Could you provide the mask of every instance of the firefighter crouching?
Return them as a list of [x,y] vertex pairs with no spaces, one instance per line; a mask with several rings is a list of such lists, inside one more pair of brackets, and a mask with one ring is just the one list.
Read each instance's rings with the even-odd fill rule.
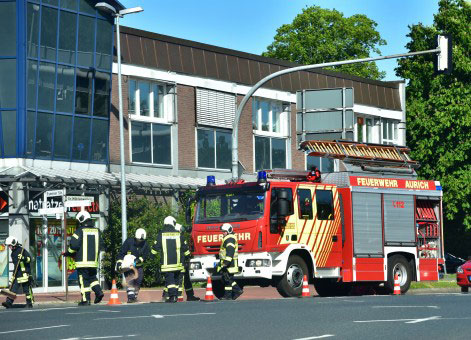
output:
[[164,275],[165,279],[165,287],[167,291],[167,296],[165,302],[173,303],[177,302],[178,288],[180,284],[179,280],[181,271],[183,270],[183,265],[182,263],[185,256],[189,256],[189,251],[186,247],[183,236],[175,229],[176,223],[175,217],[167,216],[164,220],[164,227],[159,233],[151,251],[154,255],[160,252],[161,271]]
[[[124,275],[127,282],[127,291],[128,303],[132,303],[137,301],[138,294],[143,280],[143,263],[149,258],[150,252],[150,248],[146,240],[146,231],[140,227],[135,233],[135,237],[130,237],[125,240],[121,247],[116,266],[117,271],[120,272],[124,269]],[[135,269],[137,272],[137,276],[135,271],[131,269],[127,270],[123,267],[123,260],[127,254],[134,256]]]
[[98,304],[103,298],[104,294],[97,279],[97,271],[100,251],[103,247],[103,243],[99,229],[95,227],[90,215],[87,211],[82,211],[77,214],[76,218],[80,224],[72,236],[68,250],[64,254],[64,256],[74,256],[78,275],[81,294],[82,298],[78,305],[83,306],[90,305],[90,301],[91,289],[95,294],[94,304]]
[[[178,297],[183,299],[183,289],[184,287],[187,297],[187,301],[198,301],[201,299],[195,296],[189,274],[189,267],[190,253],[188,245],[184,238],[184,244],[187,250],[185,254],[185,259],[183,265],[183,269],[180,273],[180,277],[179,280],[180,284],[178,290]],[[177,223],[175,228],[182,236],[184,231],[182,225]]]
[[222,275],[222,281],[224,285],[225,291],[223,298],[223,300],[236,300],[243,292],[234,280],[233,277],[238,271],[238,242],[233,230],[233,227],[228,223],[224,223],[221,227],[224,237],[220,249],[219,256],[220,262],[216,270],[216,274]]
[[[31,284],[32,280],[30,264],[31,262],[31,257],[28,251],[22,247],[22,246],[15,237],[9,236],[6,240],[5,244],[10,248],[13,265],[16,270],[16,275],[11,278],[11,292],[18,294],[21,286],[22,291],[26,296],[26,307],[32,308],[34,300]],[[14,300],[8,296],[6,301],[1,303],[6,308],[12,308]]]

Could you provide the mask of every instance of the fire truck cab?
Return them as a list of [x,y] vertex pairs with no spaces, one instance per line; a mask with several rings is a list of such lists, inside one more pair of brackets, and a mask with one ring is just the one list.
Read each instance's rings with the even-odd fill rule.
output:
[[[215,184],[214,177],[210,176],[207,185],[196,192],[192,231],[193,258],[190,264],[191,281],[206,281],[218,263],[218,254],[223,235],[219,227],[224,223],[231,223],[239,242],[239,272],[234,277],[240,285],[274,286],[283,297],[301,296],[304,274],[313,283],[319,296],[347,295],[353,286],[383,286],[385,290],[392,292],[394,288],[394,277],[398,278],[403,294],[409,289],[411,281],[439,280],[439,265],[443,265],[442,191],[439,181],[418,180],[414,169],[419,165],[408,157],[409,149],[380,145],[371,145],[339,141],[333,142],[309,141],[300,145],[309,154],[338,159],[340,172],[321,174],[317,170],[309,171],[276,170],[259,172],[257,180],[253,182],[236,181],[220,185]],[[217,276],[213,276],[213,289],[216,296],[223,295],[223,287]]]

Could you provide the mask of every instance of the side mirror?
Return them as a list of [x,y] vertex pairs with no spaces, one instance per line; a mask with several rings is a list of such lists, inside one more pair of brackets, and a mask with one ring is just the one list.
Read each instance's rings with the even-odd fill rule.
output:
[[195,200],[195,197],[189,197],[187,201],[185,213],[186,224],[189,226],[187,230],[191,231],[192,219],[192,204]]
[[288,195],[286,191],[282,190],[278,192],[277,207],[276,206],[277,211],[277,215],[284,218],[290,214],[290,203],[288,200]]

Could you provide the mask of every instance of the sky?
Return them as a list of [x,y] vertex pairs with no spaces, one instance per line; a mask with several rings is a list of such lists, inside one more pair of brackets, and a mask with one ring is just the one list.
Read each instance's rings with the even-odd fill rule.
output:
[[[138,6],[144,8],[143,12],[125,16],[120,22],[122,25],[166,35],[260,55],[273,41],[277,28],[284,24],[288,24],[307,6],[317,5],[322,8],[335,9],[341,12],[347,17],[357,14],[363,14],[376,22],[378,31],[387,44],[380,47],[382,56],[408,52],[405,47],[408,40],[409,26],[419,23],[432,26],[434,16],[438,11],[438,0],[317,0],[313,1],[297,0],[181,0],[174,1],[147,0],[119,0],[127,8]],[[394,69],[397,65],[396,60],[377,61],[380,71],[387,71],[384,80],[397,80]]]

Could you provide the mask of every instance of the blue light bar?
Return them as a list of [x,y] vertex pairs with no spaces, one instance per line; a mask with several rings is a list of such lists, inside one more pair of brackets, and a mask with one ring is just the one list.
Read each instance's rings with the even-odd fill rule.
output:
[[266,171],[259,171],[257,177],[257,181],[260,182],[266,182],[267,180],[267,175]]
[[216,184],[215,180],[215,176],[207,176],[207,186],[212,186]]

